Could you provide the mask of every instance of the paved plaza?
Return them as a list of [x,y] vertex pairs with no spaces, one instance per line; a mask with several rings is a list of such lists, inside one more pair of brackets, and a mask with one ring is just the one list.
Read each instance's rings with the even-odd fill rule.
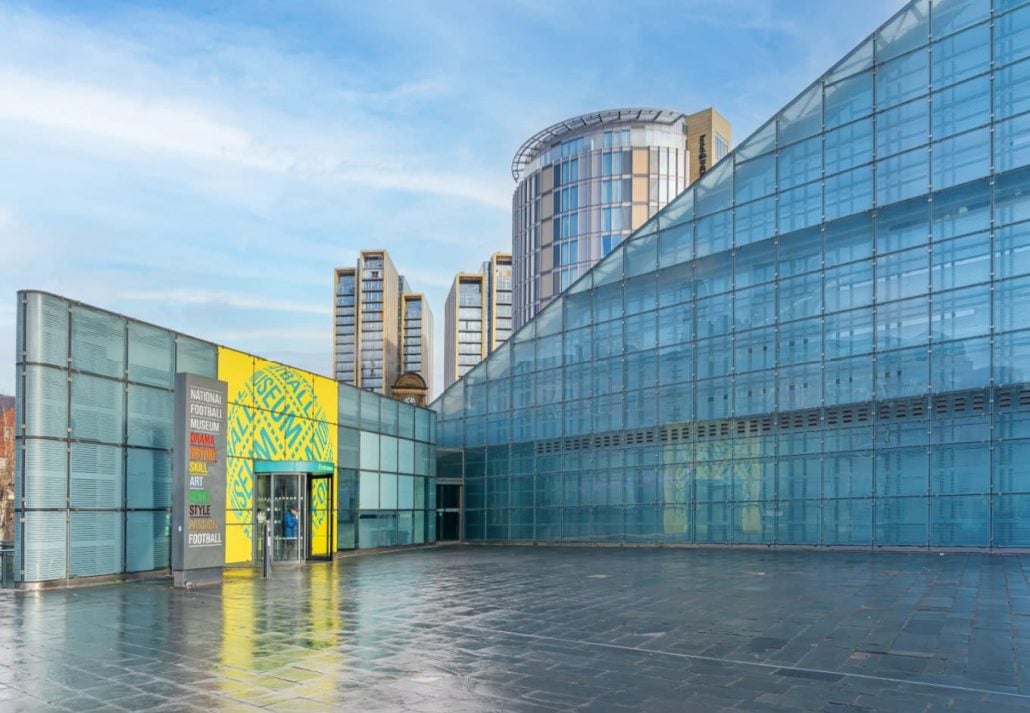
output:
[[1030,711],[1030,557],[1010,556],[721,550],[518,547],[441,547],[345,558],[334,563],[278,569],[268,582],[248,570],[229,571],[222,587],[189,592],[172,590],[166,580],[0,596],[0,710],[96,710],[447,711],[827,711]]

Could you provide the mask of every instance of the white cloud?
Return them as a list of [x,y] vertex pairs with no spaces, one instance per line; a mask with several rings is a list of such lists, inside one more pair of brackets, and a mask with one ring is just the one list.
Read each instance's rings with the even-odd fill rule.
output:
[[28,73],[8,68],[0,68],[0,118],[127,143],[142,149],[219,160],[267,170],[283,170],[287,161],[255,148],[253,137],[238,127],[221,122],[201,109],[180,103],[165,102],[150,96],[144,97]]
[[119,293],[118,298],[130,301],[139,301],[169,303],[184,305],[203,305],[284,312],[292,312],[330,316],[332,310],[328,300],[323,303],[309,303],[275,299],[264,296],[247,295],[235,292],[195,289],[168,289],[166,290],[130,290]]
[[[272,112],[270,116],[255,115],[257,127],[247,128],[225,117],[232,110],[199,102],[163,99],[160,93],[104,87],[75,78],[53,76],[0,66],[0,121],[46,128],[64,135],[114,143],[153,154],[157,153],[180,159],[209,161],[290,176],[294,179],[339,182],[377,190],[393,190],[469,200],[503,211],[511,205],[502,181],[483,181],[479,176],[420,168],[421,157],[397,153],[389,141],[360,130],[349,130],[336,126],[329,130],[283,119]],[[392,91],[403,97],[417,97],[435,84],[402,85]],[[81,142],[78,147],[103,155],[109,148]],[[164,79],[156,76],[154,84],[160,86]]]

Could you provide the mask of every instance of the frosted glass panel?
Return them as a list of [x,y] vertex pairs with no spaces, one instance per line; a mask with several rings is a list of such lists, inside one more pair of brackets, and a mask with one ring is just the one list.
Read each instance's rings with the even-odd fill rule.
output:
[[26,366],[26,370],[24,399],[22,405],[24,409],[23,417],[26,423],[26,436],[45,436],[67,438],[68,416],[68,371],[39,366]]
[[155,327],[134,322],[129,324],[129,380],[141,383],[172,388],[173,384],[173,366],[175,355],[173,336],[171,332]]
[[190,373],[211,378],[215,378],[217,374],[217,351],[215,345],[203,342],[180,335],[176,339],[176,372]]
[[127,508],[138,508],[170,507],[171,503],[172,459],[170,452],[135,448],[127,448],[126,469]]
[[67,513],[63,512],[29,512],[24,514],[24,534],[22,538],[22,547],[24,559],[24,581],[31,582],[59,579],[66,577],[66,567]]
[[164,510],[156,512],[126,512],[126,571],[131,572],[170,568],[170,514]]
[[67,506],[68,455],[66,443],[47,440],[27,439],[25,443],[24,464],[25,508],[63,508]]
[[72,437],[78,439],[95,440],[118,444],[123,443],[124,383],[96,377],[76,374],[72,376],[71,405]]
[[128,445],[160,448],[172,448],[173,438],[174,392],[130,384],[128,388]]
[[26,351],[26,361],[49,364],[66,367],[68,362],[68,350],[69,316],[68,305],[65,301],[48,295],[36,294],[26,295],[24,331],[24,347]]
[[95,576],[122,572],[123,540],[123,514],[119,512],[72,512],[70,516],[70,551],[69,576]]
[[82,508],[114,508],[121,507],[124,478],[123,470],[124,464],[123,448],[118,447],[84,443],[76,443],[71,445],[71,506]]
[[73,306],[71,340],[72,366],[75,369],[118,378],[125,378],[125,343],[126,327],[125,320],[120,317],[79,306]]

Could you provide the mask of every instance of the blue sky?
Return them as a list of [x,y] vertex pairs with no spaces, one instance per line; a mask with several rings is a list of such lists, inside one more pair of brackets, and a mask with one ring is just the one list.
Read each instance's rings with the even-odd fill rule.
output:
[[43,289],[326,374],[331,356],[331,278],[334,265],[352,265],[360,248],[386,247],[414,287],[427,293],[437,319],[437,365],[442,364],[442,307],[454,272],[475,269],[492,251],[510,249],[511,156],[522,141],[544,126],[589,110],[645,105],[692,112],[713,105],[733,123],[736,144],[904,4],[901,0],[681,0],[674,2],[439,0],[435,2],[31,2],[0,0],[0,284],[0,393],[14,393],[15,290]]

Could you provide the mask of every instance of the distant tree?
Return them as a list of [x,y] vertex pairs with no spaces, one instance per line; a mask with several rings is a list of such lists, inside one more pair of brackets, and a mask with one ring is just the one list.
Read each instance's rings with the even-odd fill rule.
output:
[[7,541],[12,541],[14,537],[13,499],[14,481],[15,429],[15,413],[13,399],[0,397],[0,539]]

